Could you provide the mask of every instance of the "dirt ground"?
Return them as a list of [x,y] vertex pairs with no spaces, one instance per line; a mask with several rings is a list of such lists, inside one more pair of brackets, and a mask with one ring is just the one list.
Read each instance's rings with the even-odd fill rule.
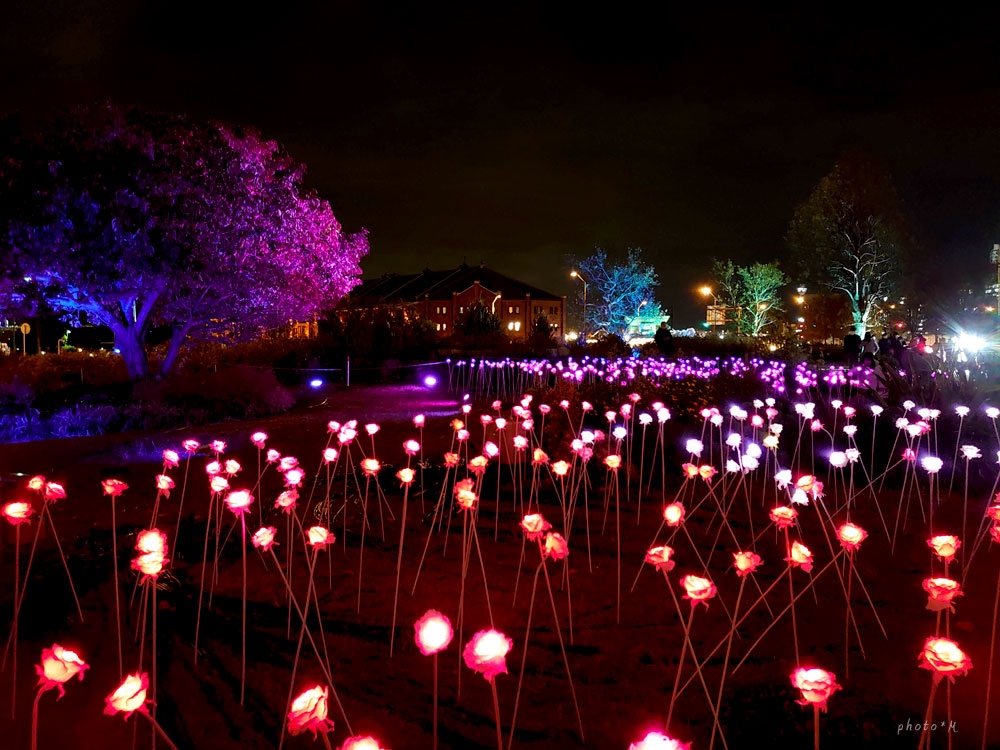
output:
[[[491,685],[461,662],[461,649],[476,630],[493,626],[514,640],[505,675],[496,677],[504,746],[626,748],[651,730],[667,731],[698,750],[712,745],[713,713],[733,614],[738,610],[714,747],[808,747],[813,741],[813,709],[799,705],[789,677],[798,660],[834,672],[840,685],[820,723],[822,748],[916,748],[931,688],[931,673],[916,666],[924,639],[945,628],[972,658],[973,670],[936,694],[930,747],[980,748],[1000,555],[988,539],[971,555],[989,493],[978,487],[970,496],[964,554],[948,572],[964,584],[954,612],[937,625],[921,581],[944,571],[927,546],[928,477],[904,487],[899,467],[878,492],[858,491],[851,519],[871,534],[850,560],[828,543],[815,505],[799,507],[800,525],[791,534],[813,550],[815,567],[790,571],[795,600],[793,629],[784,536],[768,526],[768,509],[776,503],[772,466],[746,475],[749,487],[719,473],[710,487],[699,479],[684,484],[671,448],[663,480],[652,426],[643,455],[635,445],[632,471],[620,470],[617,486],[597,458],[591,460],[588,488],[577,492],[568,563],[547,564],[585,737],[580,731],[544,576],[539,577],[527,647],[525,630],[539,554],[519,530],[519,502],[531,497],[532,465],[491,467],[481,482],[477,528],[462,595],[462,521],[440,465],[455,436],[449,422],[461,416],[459,400],[408,386],[345,389],[283,418],[159,434],[119,435],[0,447],[1,502],[30,498],[25,479],[38,473],[65,486],[68,495],[50,508],[82,607],[80,620],[51,531],[43,528],[19,618],[15,718],[10,719],[14,667],[9,657],[0,678],[0,748],[29,748],[36,664],[42,649],[55,642],[78,651],[91,667],[59,700],[49,691],[39,701],[38,747],[63,749],[151,747],[151,731],[146,721],[103,715],[104,699],[119,683],[110,499],[102,495],[101,479],[116,477],[129,484],[116,509],[125,672],[140,668],[141,597],[129,566],[137,531],[149,525],[163,448],[179,450],[183,461],[170,473],[177,485],[159,509],[158,527],[169,537],[171,562],[157,589],[156,718],[178,748],[278,748],[300,633],[273,559],[247,545],[246,695],[240,705],[243,572],[239,529],[228,509],[222,515],[223,547],[213,592],[211,563],[194,650],[209,494],[203,466],[212,458],[204,449],[191,460],[185,485],[182,439],[227,441],[226,455],[244,465],[232,487],[250,489],[257,481],[257,453],[248,436],[258,428],[268,432],[267,447],[300,459],[306,474],[299,507],[330,504],[337,543],[318,556],[315,580],[333,686],[354,734],[372,734],[389,750],[432,747],[433,658],[421,655],[413,640],[413,623],[431,607],[449,616],[456,638],[438,659],[440,748],[496,747]],[[378,486],[364,479],[348,485],[345,535],[343,462],[330,483],[319,466],[329,420],[360,422],[353,461],[373,452],[363,424],[378,422],[374,453],[383,463]],[[408,461],[401,443],[420,439],[428,467],[409,497],[393,653],[389,649],[403,493],[393,474]],[[691,648],[683,657],[680,692],[665,728],[691,607],[679,583],[684,574],[707,574],[720,593],[691,618]],[[0,623],[12,623],[16,545],[13,529],[4,522],[0,560]],[[961,471],[952,491],[936,486],[935,531],[962,534],[963,491]],[[266,523],[277,526],[281,562],[288,546],[284,516],[271,507],[283,485],[272,467],[256,492]],[[563,524],[559,496],[547,470],[537,471],[542,513],[559,529]],[[318,659],[306,641],[297,670],[295,692],[326,681]],[[674,547],[676,568],[664,577],[642,561],[653,540]],[[732,569],[732,553],[753,541],[764,565],[742,580]],[[667,501],[682,498],[689,514],[682,528],[659,530],[665,484]],[[469,418],[471,452],[498,433],[478,423],[489,404],[475,404]],[[301,542],[294,542],[293,580],[297,598],[305,602],[308,566]],[[833,512],[846,495],[843,483],[815,467],[827,482],[825,506]],[[332,747],[340,746],[351,732],[331,695]],[[668,424],[664,441],[674,447],[701,428]],[[38,518],[22,529],[19,563],[23,574]],[[447,533],[430,529],[433,509],[442,497],[444,510]],[[151,671],[151,623],[146,623],[141,669]],[[321,744],[308,733],[282,740],[291,749]],[[1000,747],[1000,719],[993,717],[985,747]],[[726,498],[731,534],[715,514],[717,497]],[[545,445],[553,461],[572,458],[565,446]],[[513,738],[510,731],[519,677],[523,677]],[[421,412],[428,417],[422,433],[410,420]],[[953,443],[942,435],[941,454],[949,459]],[[249,516],[250,533],[260,525],[256,507]],[[361,556],[363,505],[369,517]],[[692,665],[700,663],[710,700]],[[901,503],[905,511],[890,544]],[[179,543],[172,544],[180,513]],[[315,615],[309,629],[320,638]]]

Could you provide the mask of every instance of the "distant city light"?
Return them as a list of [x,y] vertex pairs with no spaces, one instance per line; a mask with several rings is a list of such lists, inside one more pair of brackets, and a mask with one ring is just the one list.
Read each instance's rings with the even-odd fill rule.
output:
[[981,337],[976,335],[962,332],[958,334],[955,340],[956,349],[971,353],[979,352],[987,346],[986,341]]

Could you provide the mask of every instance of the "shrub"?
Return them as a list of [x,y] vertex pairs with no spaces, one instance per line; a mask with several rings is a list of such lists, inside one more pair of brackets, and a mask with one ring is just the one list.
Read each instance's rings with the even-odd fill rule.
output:
[[142,400],[150,403],[150,412],[173,417],[178,411],[191,415],[198,415],[201,421],[218,421],[265,416],[286,411],[294,405],[295,399],[289,391],[279,383],[272,370],[248,365],[218,367],[219,370],[185,371],[168,380],[141,388],[138,394]]

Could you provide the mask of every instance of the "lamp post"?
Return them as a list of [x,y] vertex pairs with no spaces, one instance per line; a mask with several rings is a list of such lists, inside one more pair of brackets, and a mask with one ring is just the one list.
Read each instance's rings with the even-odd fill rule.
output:
[[570,275],[575,278],[579,279],[584,284],[583,295],[583,321],[582,330],[583,346],[586,346],[586,329],[587,299],[587,291],[588,283],[577,270],[573,270]]

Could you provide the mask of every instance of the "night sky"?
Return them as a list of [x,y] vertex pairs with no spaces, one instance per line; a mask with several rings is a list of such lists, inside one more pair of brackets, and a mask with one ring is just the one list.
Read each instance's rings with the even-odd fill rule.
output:
[[211,11],[208,3],[119,0],[22,0],[6,7],[0,34],[0,108],[21,113],[29,124],[53,109],[110,97],[124,104],[255,126],[309,166],[309,183],[330,201],[345,230],[370,229],[371,253],[363,265],[367,276],[481,262],[558,294],[576,294],[563,256],[640,246],[661,277],[659,302],[676,308],[677,325],[697,323],[695,286],[706,280],[713,256],[745,262],[787,259],[783,237],[794,210],[846,148],[863,149],[887,162],[923,249],[942,260],[949,280],[988,283],[993,273],[988,256],[1000,225],[1000,44],[996,31],[1000,10],[962,10],[962,16],[837,7],[824,18],[813,8],[785,14],[656,5],[653,10],[618,4],[588,11],[574,5],[507,4],[494,15],[473,3],[457,9],[375,2],[274,2],[263,11],[248,3]]

